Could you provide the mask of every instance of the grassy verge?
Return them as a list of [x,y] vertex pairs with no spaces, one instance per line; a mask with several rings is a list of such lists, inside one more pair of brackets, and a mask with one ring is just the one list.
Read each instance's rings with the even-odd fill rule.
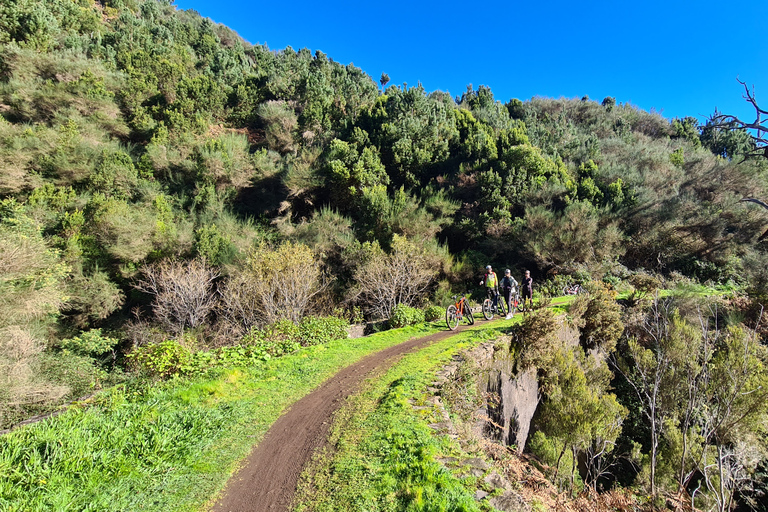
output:
[[369,379],[361,392],[350,399],[337,415],[332,426],[329,449],[317,456],[303,474],[295,506],[297,511],[356,511],[373,510],[384,511],[407,510],[419,511],[436,510],[482,510],[472,497],[478,483],[475,477],[462,477],[454,475],[436,460],[440,457],[465,457],[458,443],[447,436],[435,435],[429,424],[443,420],[434,407],[413,407],[428,405],[427,398],[432,395],[426,390],[434,379],[436,368],[446,364],[458,350],[498,336],[513,321],[488,323],[478,322],[475,328],[407,356],[382,375]]
[[117,387],[101,394],[89,403],[43,422],[20,429],[0,438],[0,510],[7,512],[66,510],[89,511],[131,510],[200,510],[223,486],[238,464],[285,409],[342,368],[373,352],[395,345],[416,336],[423,336],[445,329],[444,324],[434,323],[385,332],[354,340],[340,340],[326,345],[314,346],[258,366],[220,371],[215,376],[140,387]]

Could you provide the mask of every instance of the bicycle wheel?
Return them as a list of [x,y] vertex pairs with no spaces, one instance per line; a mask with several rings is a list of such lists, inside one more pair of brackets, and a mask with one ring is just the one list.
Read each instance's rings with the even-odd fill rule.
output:
[[493,304],[491,299],[485,299],[482,305],[482,314],[486,320],[491,320],[493,317]]
[[514,315],[518,309],[520,303],[519,294],[515,293],[511,299],[510,304],[510,315],[514,317]]
[[497,313],[501,316],[506,316],[506,303],[505,305],[506,300],[505,300],[504,296],[500,295],[497,298]]
[[450,330],[455,330],[458,326],[459,320],[456,305],[450,305],[446,310],[446,321],[447,325]]
[[475,322],[474,317],[472,311],[470,307],[465,305],[466,310],[465,314],[465,318],[466,318],[469,325],[473,325]]

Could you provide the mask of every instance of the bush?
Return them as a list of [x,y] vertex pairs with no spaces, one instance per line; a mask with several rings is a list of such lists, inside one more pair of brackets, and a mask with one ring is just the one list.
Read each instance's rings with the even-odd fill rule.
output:
[[537,286],[539,292],[542,296],[555,297],[561,296],[565,287],[570,285],[573,281],[571,276],[563,274],[558,274],[553,276]]
[[262,351],[269,357],[276,357],[293,352],[301,346],[298,340],[298,327],[292,322],[288,320],[281,320],[262,329],[253,328],[241,339],[241,344],[247,348]]
[[584,325],[581,330],[580,339],[582,346],[587,349],[599,348],[607,353],[611,353],[615,348],[616,342],[623,332],[624,328],[621,318],[621,308],[615,299],[616,294],[603,283],[598,281],[594,281],[588,284],[589,295],[579,299],[587,302],[584,314]]
[[218,270],[210,267],[202,260],[192,260],[186,263],[166,260],[146,267],[143,271],[143,278],[137,282],[136,288],[153,296],[153,310],[158,321],[177,332],[181,332],[186,328],[195,328],[204,324],[216,303],[216,297],[213,290],[215,281],[219,275]]
[[127,356],[132,362],[135,369],[152,377],[166,379],[180,375],[186,372],[190,369],[192,361],[192,352],[176,340],[166,340],[159,343],[153,343],[137,348]]
[[444,316],[445,312],[445,308],[439,306],[433,305],[429,305],[424,311],[424,321],[438,321]]
[[536,310],[525,316],[524,321],[513,329],[512,334],[516,344],[512,349],[521,351],[520,362],[522,368],[544,364],[550,358],[553,351],[559,342],[558,335],[561,325],[556,313],[551,309],[542,308]]
[[629,277],[629,283],[632,285],[633,289],[628,299],[631,304],[635,305],[643,299],[652,297],[662,285],[661,281],[657,277],[641,271],[638,272]]
[[397,328],[424,322],[425,318],[424,312],[418,309],[403,304],[399,304],[394,307],[392,315],[389,321],[389,326],[392,328]]
[[242,326],[247,329],[277,322],[283,319],[298,323],[315,306],[315,299],[328,282],[321,268],[321,263],[308,246],[287,242],[273,248],[262,245],[252,251],[243,270],[233,272],[232,277],[220,287],[220,313],[227,323],[236,328]]
[[394,309],[398,303],[416,305],[424,299],[438,274],[438,269],[441,264],[437,255],[425,249],[423,244],[394,234],[391,253],[385,253],[377,243],[366,244],[360,254],[362,261],[353,274],[356,285],[350,292],[350,299],[362,305],[373,318],[392,318]]
[[61,348],[65,349],[80,355],[95,357],[102,355],[113,350],[120,341],[117,339],[102,335],[101,329],[92,329],[86,332],[82,332],[80,336],[62,340],[60,343]]
[[303,346],[309,346],[327,343],[334,340],[348,338],[347,330],[348,322],[341,318],[331,316],[327,317],[308,316],[302,319],[298,327],[298,341]]

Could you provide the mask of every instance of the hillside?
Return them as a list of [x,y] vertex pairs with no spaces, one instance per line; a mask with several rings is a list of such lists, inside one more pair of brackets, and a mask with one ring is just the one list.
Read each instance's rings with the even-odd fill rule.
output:
[[[753,370],[741,384],[762,382],[767,331],[761,309],[768,296],[768,241],[761,239],[768,223],[765,210],[741,198],[768,198],[768,159],[741,158],[756,147],[748,132],[699,125],[694,118],[668,119],[613,99],[497,99],[488,87],[469,88],[459,97],[375,79],[353,65],[342,65],[323,53],[250,45],[228,28],[161,0],[13,0],[0,6],[0,430],[116,384],[131,385],[264,360],[338,337],[348,322],[391,320],[392,326],[419,322],[425,310],[437,319],[453,294],[469,291],[477,302],[485,295],[476,285],[486,265],[534,275],[537,298],[557,295],[567,282],[585,283],[596,298],[567,314],[577,321],[583,353],[602,352],[605,367],[546,345],[527,362],[565,367],[584,393],[607,397],[609,410],[631,410],[621,449],[643,452],[621,485],[643,485],[655,495],[657,465],[666,490],[701,483],[703,455],[748,444],[757,456],[748,464],[750,475],[765,464],[765,411],[756,405],[730,437],[713,426],[694,448],[681,424],[694,428],[696,414],[643,415],[629,375],[660,354],[654,342],[685,339],[703,358],[690,375],[715,375],[737,351],[731,343],[743,342]],[[540,451],[565,442],[564,432],[552,426],[564,412],[549,410],[550,419],[541,421]],[[532,338],[546,340],[551,333],[546,320],[532,320],[524,327]],[[689,449],[701,456],[698,463],[673,468],[665,457],[685,457]],[[649,301],[660,288],[684,290],[665,303]],[[731,498],[746,504],[746,487],[707,495]],[[563,393],[564,384],[550,374],[548,393]],[[574,460],[586,442],[570,440]],[[615,305],[615,292],[624,292],[623,309]],[[704,393],[690,402],[692,412],[702,404]]]

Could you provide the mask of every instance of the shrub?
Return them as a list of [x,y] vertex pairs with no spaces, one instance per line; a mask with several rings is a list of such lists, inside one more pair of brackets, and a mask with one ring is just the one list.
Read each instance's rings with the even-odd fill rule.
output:
[[598,347],[607,353],[613,352],[616,342],[623,332],[624,326],[621,319],[621,308],[615,299],[615,292],[609,290],[603,282],[593,281],[588,285],[589,295],[580,300],[588,301],[584,315],[584,325],[581,331],[580,340],[583,347],[589,349]]
[[661,281],[655,276],[642,272],[638,272],[629,277],[629,282],[634,288],[628,299],[633,306],[643,299],[654,295],[658,289],[662,286]]
[[536,286],[538,290],[537,290],[542,296],[555,297],[562,295],[564,288],[573,282],[572,277],[564,274],[556,274],[542,283]]
[[186,328],[194,328],[203,324],[215,305],[215,296],[213,292],[213,282],[219,275],[218,271],[209,267],[203,260],[193,260],[188,262],[163,261],[146,267],[143,272],[143,278],[136,283],[136,288],[153,296],[153,310],[156,317],[161,323],[179,332]]
[[444,316],[445,312],[445,308],[439,306],[433,305],[429,305],[424,311],[424,317],[425,321],[435,321],[440,320]]
[[425,319],[424,312],[416,308],[411,307],[405,304],[397,304],[393,310],[392,315],[389,320],[389,324],[391,328],[397,328],[424,322]]
[[293,352],[298,349],[301,345],[298,341],[299,328],[292,322],[288,320],[281,320],[262,329],[252,328],[241,340],[241,344],[251,349],[261,351],[269,357],[276,357]]
[[62,340],[60,343],[61,348],[68,350],[77,354],[94,357],[102,355],[113,350],[115,346],[119,343],[118,339],[102,335],[101,329],[92,329],[76,337]]
[[514,349],[520,350],[521,368],[540,365],[548,360],[559,341],[558,336],[560,325],[557,315],[552,309],[543,308],[535,310],[526,316],[524,321],[515,328],[512,333],[517,345]]
[[64,311],[73,321],[76,326],[83,328],[91,322],[103,320],[121,307],[125,299],[124,294],[116,284],[112,282],[106,273],[97,269],[87,275],[80,272],[75,273],[67,283],[68,299],[64,306]]
[[399,302],[413,307],[425,298],[438,273],[435,258],[424,249],[423,245],[396,234],[393,238],[391,253],[387,254],[376,243],[364,247],[361,255],[364,259],[364,263],[360,264],[354,274],[356,285],[350,294],[350,299],[357,301],[375,318],[391,318],[395,307]]
[[0,428],[6,428],[30,415],[35,414],[54,404],[69,393],[69,388],[57,382],[49,381],[45,376],[40,374],[40,359],[43,346],[29,331],[18,326],[0,327]]
[[78,399],[114,383],[120,374],[120,372],[109,373],[97,364],[92,357],[69,352],[52,352],[48,351],[41,354],[37,366],[40,375],[50,382],[68,388],[68,393],[61,398],[67,400]]
[[176,340],[166,340],[159,343],[154,343],[142,346],[129,353],[127,357],[131,360],[134,368],[140,372],[156,378],[165,379],[180,375],[189,370],[192,362],[192,352]]
[[298,341],[303,346],[309,346],[327,343],[334,340],[348,338],[347,328],[349,324],[345,319],[332,316],[326,317],[309,316],[302,319],[298,327]]
[[283,319],[298,323],[312,307],[314,298],[324,289],[326,282],[325,276],[320,267],[321,263],[306,245],[287,242],[274,248],[262,245],[251,253],[244,269],[236,273],[220,288],[221,313],[227,323],[236,328],[245,330],[265,324],[272,324]]

